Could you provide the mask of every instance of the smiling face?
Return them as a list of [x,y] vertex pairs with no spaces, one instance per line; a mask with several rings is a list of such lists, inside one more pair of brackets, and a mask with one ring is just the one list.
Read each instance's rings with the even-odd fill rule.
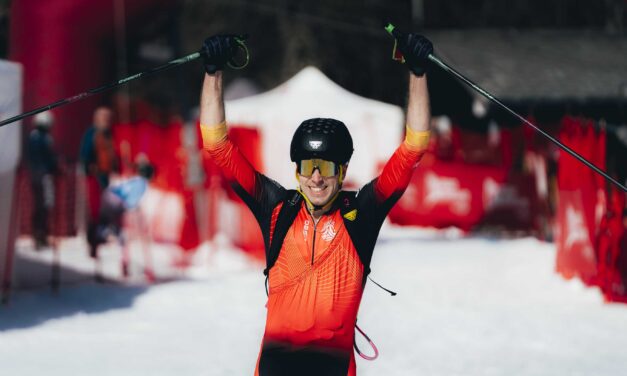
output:
[[315,169],[312,175],[309,177],[301,175],[297,172],[297,176],[301,191],[309,200],[314,205],[320,207],[328,203],[335,194],[339,191],[341,187],[339,174],[331,177],[323,177],[318,169]]

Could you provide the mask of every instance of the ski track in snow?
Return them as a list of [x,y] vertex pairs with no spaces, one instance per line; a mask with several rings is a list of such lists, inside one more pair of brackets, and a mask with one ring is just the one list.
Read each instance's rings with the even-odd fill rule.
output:
[[[367,284],[359,315],[359,324],[380,349],[380,358],[371,363],[357,357],[358,374],[362,376],[387,375],[529,375],[627,375],[627,305],[605,304],[597,289],[585,287],[577,280],[565,281],[554,272],[555,245],[530,238],[504,240],[476,237],[464,238],[452,231],[434,231],[385,227],[373,259],[371,276],[382,285],[399,293],[394,298],[371,283]],[[265,321],[265,290],[261,264],[251,261],[222,241],[211,250],[206,245],[196,254],[192,267],[184,274],[177,274],[170,268],[171,248],[153,245],[156,274],[171,281],[149,285],[142,282],[138,245],[133,245],[135,277],[127,284],[85,282],[64,284],[56,296],[46,288],[34,288],[15,291],[8,306],[0,307],[0,367],[2,375],[213,375],[253,375]],[[93,264],[88,258],[81,242],[75,239],[62,243],[63,276],[65,282],[78,281],[93,272]],[[103,254],[105,275],[116,278],[120,254],[115,245],[108,245]],[[49,262],[51,254],[32,252],[22,243],[18,248],[27,265]],[[369,346],[358,338],[362,352],[371,353]]]

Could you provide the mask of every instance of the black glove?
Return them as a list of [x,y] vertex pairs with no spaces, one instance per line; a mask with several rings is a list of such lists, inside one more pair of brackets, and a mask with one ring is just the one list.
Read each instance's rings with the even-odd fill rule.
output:
[[216,71],[222,70],[229,60],[237,53],[238,43],[236,40],[237,35],[215,35],[205,39],[201,51],[203,57],[205,70],[208,74],[212,75],[216,73]]
[[417,76],[421,76],[425,73],[428,61],[428,56],[433,53],[433,46],[431,41],[424,36],[414,33],[407,34],[403,34],[398,41],[398,48],[401,52],[410,71]]

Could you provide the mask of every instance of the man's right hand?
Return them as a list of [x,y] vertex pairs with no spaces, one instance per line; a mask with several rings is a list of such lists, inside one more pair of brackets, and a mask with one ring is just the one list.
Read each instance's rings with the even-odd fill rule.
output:
[[231,58],[237,53],[238,43],[236,40],[237,35],[215,35],[205,39],[201,51],[203,57],[205,70],[208,74],[213,75],[218,71],[224,69],[224,67]]

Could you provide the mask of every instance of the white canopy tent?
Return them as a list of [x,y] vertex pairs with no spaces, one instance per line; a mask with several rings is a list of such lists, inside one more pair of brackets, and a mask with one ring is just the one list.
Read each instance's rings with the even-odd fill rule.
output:
[[379,164],[385,162],[400,144],[404,130],[404,113],[400,107],[366,98],[351,93],[336,84],[315,67],[307,67],[283,84],[265,93],[236,100],[226,101],[226,117],[229,124],[260,129],[262,141],[263,172],[287,188],[295,188],[294,168],[289,157],[290,142],[295,129],[303,120],[318,117],[329,117],[344,121],[352,135],[355,151],[350,163],[346,180],[360,187],[377,176]]

